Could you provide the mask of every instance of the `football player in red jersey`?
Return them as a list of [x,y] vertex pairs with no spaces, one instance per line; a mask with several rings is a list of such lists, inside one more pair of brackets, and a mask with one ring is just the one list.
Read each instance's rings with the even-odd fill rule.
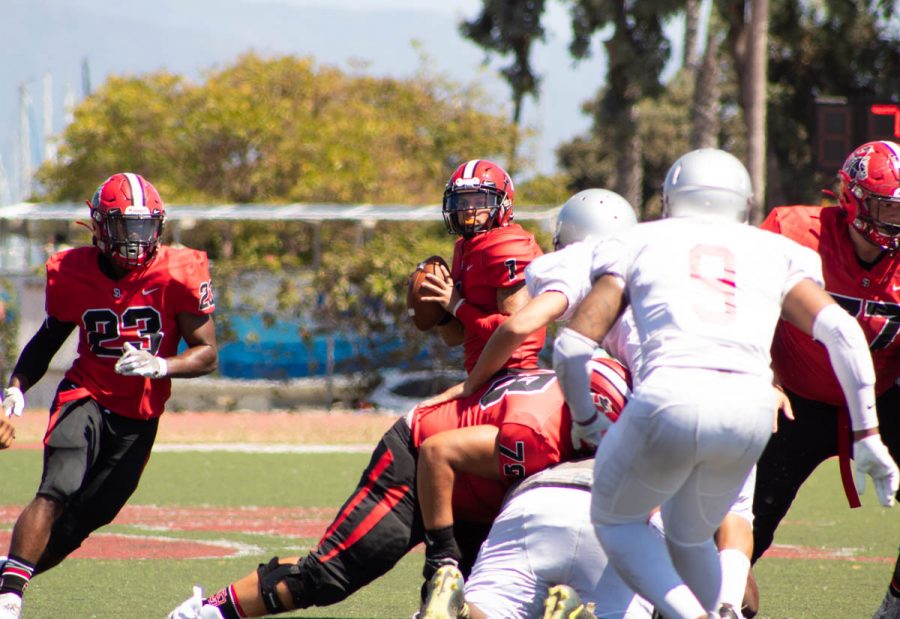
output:
[[[900,146],[890,141],[864,143],[850,154],[839,173],[839,208],[800,206],[774,208],[761,227],[786,236],[820,253],[826,289],[845,310],[857,319],[868,340],[876,375],[875,386],[880,432],[893,460],[900,460],[900,390],[896,383],[900,374],[900,250]],[[794,422],[782,419],[759,461],[754,508],[754,560],[758,559],[771,544],[776,529],[804,481],[821,462],[840,453],[846,491],[853,505],[857,500],[850,482],[848,457],[857,450],[853,441],[866,440],[866,432],[850,432],[843,394],[824,347],[783,320],[779,323],[772,345],[773,366],[794,410]],[[888,488],[875,488],[884,504],[893,501]],[[860,453],[855,462],[860,466]]]
[[[306,556],[273,560],[204,600],[199,590],[169,614],[169,619],[236,619],[337,603],[390,570],[405,555],[426,538],[416,484],[417,464],[423,443],[438,433],[450,434],[460,428],[492,433],[484,463],[490,478],[480,476],[484,471],[458,473],[453,489],[454,534],[459,544],[460,567],[467,574],[510,485],[525,476],[576,455],[571,442],[571,417],[553,372],[539,370],[499,377],[470,398],[454,400],[435,407],[417,407],[394,424],[378,442],[356,488],[326,530],[316,549]],[[616,417],[625,401],[620,382],[595,372],[591,383],[598,406],[603,405],[604,412]],[[624,377],[624,368],[612,361],[615,372]]]
[[[542,252],[533,236],[517,224],[512,223],[515,192],[512,180],[503,168],[488,160],[476,159],[460,165],[451,176],[446,186],[443,199],[443,218],[449,232],[460,237],[455,244],[450,273],[444,273],[442,277],[429,275],[422,289],[434,295],[422,299],[439,303],[449,314],[447,323],[439,326],[442,337],[450,345],[464,345],[466,371],[471,371],[494,330],[529,300],[524,274],[525,268]],[[504,367],[510,369],[537,368],[538,354],[545,341],[545,329],[540,329],[523,341],[511,356]]]
[[[41,482],[34,499],[24,508],[13,529],[8,558],[0,576],[0,601],[21,607],[21,596],[32,575],[54,567],[79,546],[89,534],[113,519],[137,486],[154,441],[159,418],[171,391],[171,378],[201,376],[217,369],[217,351],[213,319],[214,303],[206,255],[198,250],[169,248],[159,242],[166,211],[155,187],[136,173],[118,173],[105,180],[89,202],[94,245],[57,252],[47,260],[46,319],[22,351],[2,398],[7,416],[21,414],[25,403],[23,394],[44,375],[53,356],[74,329],[79,329],[78,355],[57,389],[44,439],[44,464]],[[188,347],[179,354],[178,347],[183,338]]]

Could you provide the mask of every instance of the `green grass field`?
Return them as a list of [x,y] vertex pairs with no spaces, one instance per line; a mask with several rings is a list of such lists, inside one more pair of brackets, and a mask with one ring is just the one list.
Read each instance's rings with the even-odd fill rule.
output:
[[[827,619],[869,618],[878,606],[891,573],[900,535],[900,511],[879,508],[870,492],[863,496],[863,508],[849,511],[842,493],[835,463],[829,462],[808,482],[778,533],[775,543],[799,546],[817,552],[829,551],[837,558],[821,559],[763,558],[755,568],[761,592],[761,617]],[[31,583],[23,610],[24,619],[67,618],[131,619],[160,618],[190,594],[191,584],[198,583],[211,593],[275,555],[296,555],[317,541],[264,533],[154,530],[115,523],[102,531],[199,540],[228,540],[256,546],[263,552],[242,558],[174,560],[121,560],[71,559]],[[128,505],[325,507],[327,519],[353,488],[368,456],[360,454],[299,455],[301,454],[155,453],[148,466],[142,484]],[[338,605],[285,616],[349,618],[409,618],[417,603],[422,555],[414,552],[385,577]],[[36,451],[7,451],[0,454],[0,505],[21,507],[29,500],[40,478],[40,452]],[[11,530],[12,520],[0,521],[0,530]]]

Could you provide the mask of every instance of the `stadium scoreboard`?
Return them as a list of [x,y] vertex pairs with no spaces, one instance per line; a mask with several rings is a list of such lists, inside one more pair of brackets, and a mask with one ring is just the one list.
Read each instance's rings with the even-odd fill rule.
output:
[[815,102],[815,129],[813,139],[814,162],[816,169],[826,173],[833,173],[841,167],[848,154],[858,145],[872,140],[887,140],[900,142],[900,102],[851,100],[836,98],[818,98]]

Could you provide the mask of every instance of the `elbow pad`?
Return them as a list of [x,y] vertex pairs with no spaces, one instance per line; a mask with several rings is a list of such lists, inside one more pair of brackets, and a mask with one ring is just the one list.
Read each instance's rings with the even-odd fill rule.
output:
[[875,407],[875,373],[871,356],[866,339],[858,322],[836,303],[825,307],[816,315],[812,330],[812,336],[826,347],[833,368],[846,398],[854,431],[877,427],[878,423]]
[[572,329],[564,328],[554,342],[553,366],[558,378],[562,392],[569,407],[573,421],[583,424],[590,423],[597,414],[590,391],[590,376],[588,364],[597,346],[596,342]]

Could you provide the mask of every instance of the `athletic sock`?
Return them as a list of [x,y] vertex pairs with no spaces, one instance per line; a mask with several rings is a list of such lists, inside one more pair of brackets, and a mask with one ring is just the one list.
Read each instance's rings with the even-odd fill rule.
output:
[[215,606],[225,619],[242,619],[246,617],[241,608],[234,591],[233,585],[229,585],[210,597],[203,601],[203,605]]
[[27,587],[33,575],[35,567],[32,563],[14,555],[10,555],[6,560],[0,573],[0,594],[9,593],[13,593],[22,596],[24,591]]
[[721,601],[730,604],[736,609],[741,608],[747,583],[747,579],[750,567],[750,561],[742,551],[730,547],[719,551],[719,557],[722,573],[722,580]]

